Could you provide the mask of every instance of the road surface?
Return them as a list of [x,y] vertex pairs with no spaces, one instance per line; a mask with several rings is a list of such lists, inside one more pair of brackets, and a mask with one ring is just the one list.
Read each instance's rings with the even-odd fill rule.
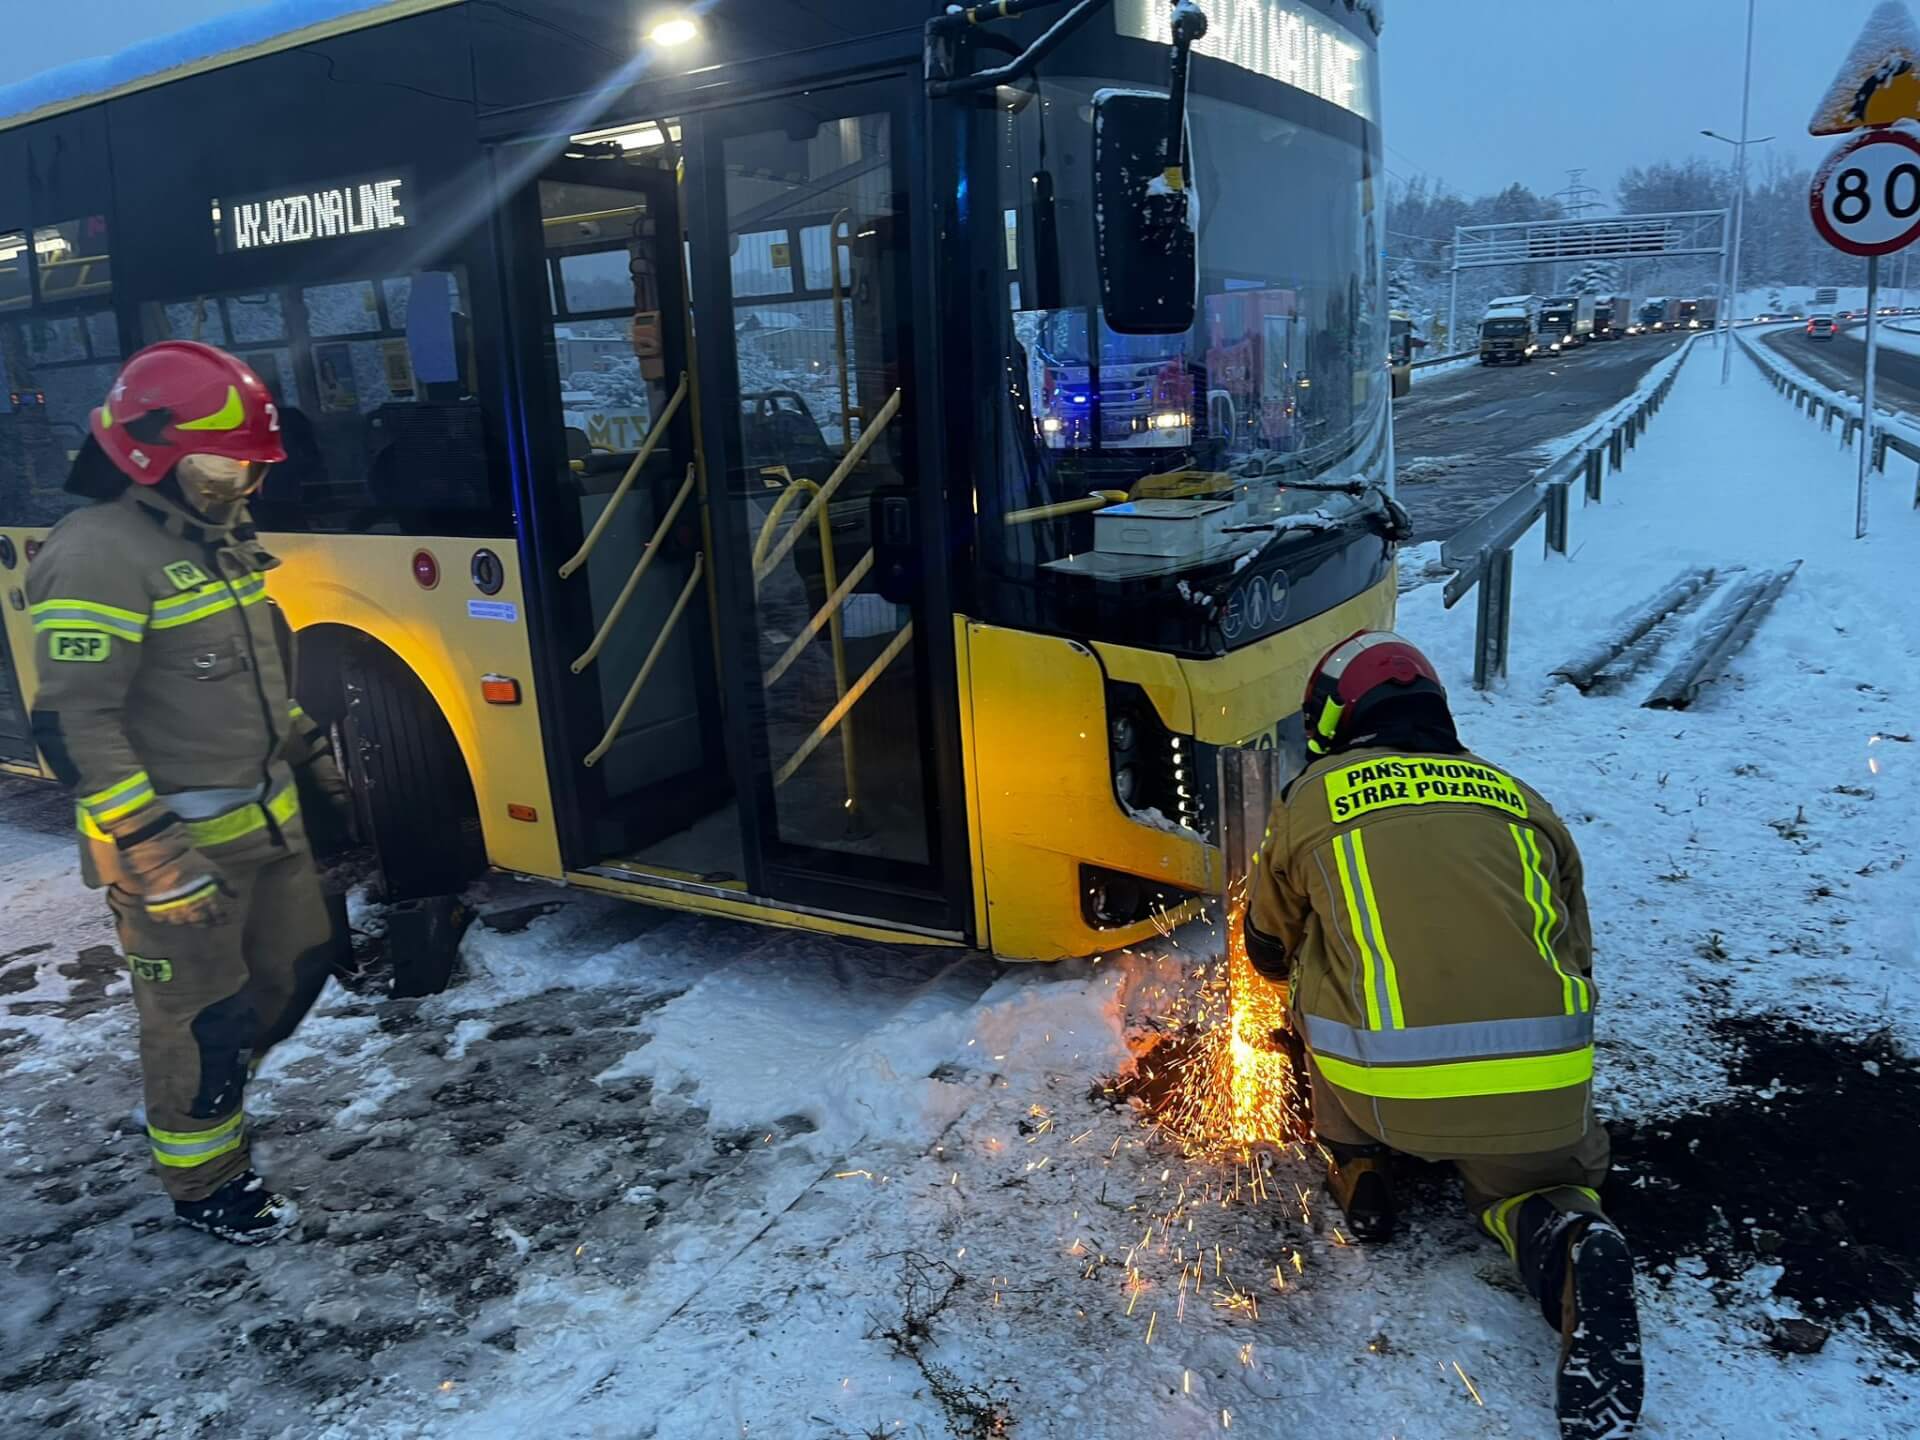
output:
[[[1828,341],[1814,341],[1796,326],[1765,333],[1761,341],[1818,382],[1858,394],[1864,384],[1865,346],[1857,340],[1844,336]],[[1876,383],[1876,406],[1920,416],[1920,356],[1879,347]]]
[[1543,464],[1542,447],[1583,428],[1631,393],[1646,370],[1679,346],[1677,337],[1648,337],[1587,345],[1567,358],[1539,359],[1527,367],[1469,367],[1423,382],[1393,407],[1398,496],[1414,517],[1416,542],[1445,538],[1523,482]]

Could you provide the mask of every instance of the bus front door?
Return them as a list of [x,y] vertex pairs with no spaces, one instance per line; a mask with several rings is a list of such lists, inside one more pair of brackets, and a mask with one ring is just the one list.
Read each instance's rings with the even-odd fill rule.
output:
[[941,489],[923,469],[915,446],[934,397],[916,392],[912,278],[916,245],[905,160],[905,82],[816,91],[688,120],[688,245],[699,347],[700,395],[724,688],[750,872],[756,892],[792,908],[864,917],[956,938],[966,933],[970,896],[952,700],[937,678],[952,675],[952,613],[943,578],[920,563],[921,537],[938,532]]

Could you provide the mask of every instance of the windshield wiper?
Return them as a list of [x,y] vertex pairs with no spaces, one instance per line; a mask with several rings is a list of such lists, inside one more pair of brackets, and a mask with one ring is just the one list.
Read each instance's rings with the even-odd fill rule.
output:
[[1030,75],[1057,47],[1097,11],[1107,6],[1111,0],[1080,0],[1025,50],[1001,66],[963,76],[954,76],[957,37],[994,19],[1011,19],[1059,4],[1063,0],[1002,0],[998,3],[963,7],[956,5],[927,20],[925,30],[925,63],[929,96],[936,99],[975,93]]

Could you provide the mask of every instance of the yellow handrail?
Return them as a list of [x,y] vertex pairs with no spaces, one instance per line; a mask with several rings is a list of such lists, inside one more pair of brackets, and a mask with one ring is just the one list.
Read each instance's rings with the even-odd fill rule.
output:
[[838,488],[853,471],[900,410],[903,393],[897,388],[873,422],[850,449],[824,485],[820,486],[807,508],[782,537],[771,553],[754,564],[755,587],[784,560],[809,522],[813,520],[817,512],[824,511]]
[[841,697],[834,707],[777,773],[774,780],[776,788],[785,784],[814,752],[892,662],[910,644],[914,625],[909,621],[894,637],[873,663],[848,692]]
[[[788,482],[774,502],[763,522],[752,552],[752,566],[755,576],[756,589],[764,578],[761,568],[766,552],[773,542],[774,533],[778,523],[795,498],[802,494],[818,494],[820,487],[809,479],[793,477],[784,467],[777,467],[786,477]],[[822,531],[823,537],[830,533],[830,526]]]
[[1127,501],[1130,497],[1126,491],[1110,490],[1091,492],[1084,498],[1008,512],[1003,518],[1003,524],[1010,527],[1044,519],[1054,518],[1101,509]]
[[688,375],[683,371],[674,394],[647,434],[640,449],[575,555],[559,568],[560,578],[568,578],[586,562],[647,460],[657,446],[688,393]]
[[[760,568],[783,514],[797,495],[809,492],[818,498],[822,488],[808,479],[789,476],[789,484],[772,505],[756,539],[752,559],[756,592],[773,567]],[[815,515],[822,558],[823,581],[831,596],[847,591],[871,566],[873,556],[870,550],[847,583],[838,579],[829,510],[822,507],[804,512],[795,523],[795,534],[809,512]],[[830,636],[837,697],[844,696],[848,687],[843,626],[838,607],[822,609],[831,622]],[[812,623],[790,647],[775,668],[763,680],[763,688],[772,684],[792,663],[806,643],[818,633],[819,623]],[[857,804],[857,765],[851,744],[843,746],[843,765],[850,808]]]
[[610,749],[672,634],[703,575],[704,554],[696,554],[690,575],[627,693],[599,743],[584,758],[583,765],[589,769],[603,759]]
[[571,665],[572,672],[579,675],[597,657],[659,550],[662,542],[691,492],[696,480],[695,466],[689,464],[685,480],[656,528],[623,588],[613,604],[588,648]]
[[836,657],[837,694],[845,694],[844,655],[841,638],[841,611],[846,600],[858,584],[871,570],[876,553],[870,548],[844,580],[835,587],[822,607],[794,639],[779,659],[763,674],[763,688],[769,688],[779,680],[824,625],[831,623]]

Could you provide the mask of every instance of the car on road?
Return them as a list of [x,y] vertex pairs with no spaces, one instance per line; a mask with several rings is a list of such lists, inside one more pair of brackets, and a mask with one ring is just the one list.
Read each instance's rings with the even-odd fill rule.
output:
[[1810,317],[1806,326],[1806,333],[1809,339],[1831,341],[1836,333],[1837,325],[1833,317],[1818,315]]

